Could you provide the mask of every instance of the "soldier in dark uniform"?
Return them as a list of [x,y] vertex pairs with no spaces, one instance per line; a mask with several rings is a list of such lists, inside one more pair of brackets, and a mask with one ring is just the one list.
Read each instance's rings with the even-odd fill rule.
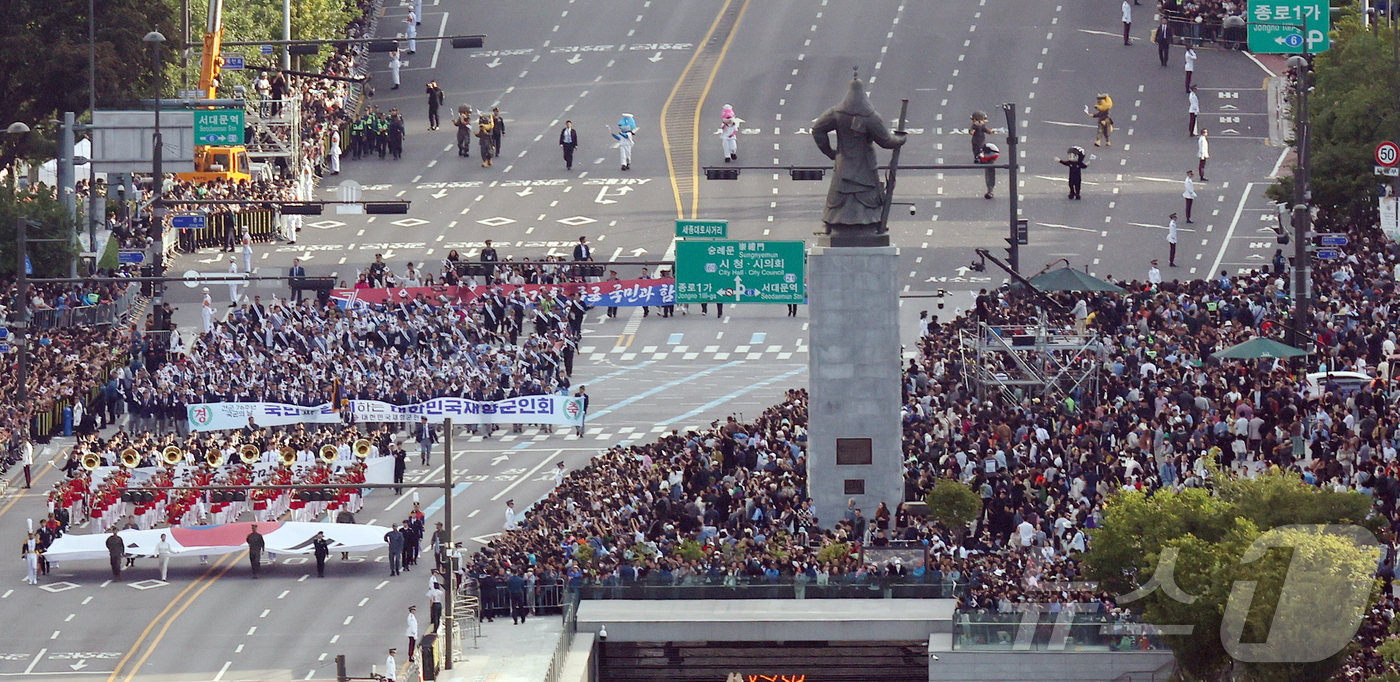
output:
[[404,121],[397,108],[391,110],[391,118],[388,125],[388,143],[389,149],[395,160],[400,160],[403,152],[403,140],[406,133]]

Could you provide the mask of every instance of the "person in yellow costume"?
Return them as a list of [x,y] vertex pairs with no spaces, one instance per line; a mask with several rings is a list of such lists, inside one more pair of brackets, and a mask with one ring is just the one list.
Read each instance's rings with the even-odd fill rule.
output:
[[1105,93],[1099,93],[1096,97],[1096,102],[1092,111],[1086,104],[1085,110],[1086,114],[1096,119],[1097,123],[1095,146],[1112,146],[1109,140],[1113,125],[1111,117],[1111,111],[1113,104],[1111,97]]

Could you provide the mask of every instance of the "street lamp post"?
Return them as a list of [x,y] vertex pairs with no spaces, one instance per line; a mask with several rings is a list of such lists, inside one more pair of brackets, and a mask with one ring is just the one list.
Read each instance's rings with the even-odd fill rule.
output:
[[1292,56],[1287,61],[1287,66],[1295,72],[1297,95],[1297,107],[1295,142],[1298,158],[1294,171],[1292,221],[1295,244],[1294,269],[1295,308],[1292,329],[1293,346],[1306,349],[1310,341],[1311,267],[1310,245],[1311,215],[1310,207],[1311,193],[1309,188],[1310,172],[1308,101],[1310,61],[1305,56]]
[[[165,36],[154,30],[143,36],[143,41],[151,43],[153,48],[153,75],[155,80],[154,127],[152,149],[152,180],[153,198],[150,209],[157,236],[162,232],[165,212],[163,206],[163,144],[160,128],[160,118],[162,86],[161,53],[161,45],[165,40]],[[165,288],[165,282],[154,282],[152,289],[152,306],[155,311],[155,319],[159,328],[164,326],[165,319],[163,303]],[[156,276],[163,274],[162,250],[158,245],[153,260]]]

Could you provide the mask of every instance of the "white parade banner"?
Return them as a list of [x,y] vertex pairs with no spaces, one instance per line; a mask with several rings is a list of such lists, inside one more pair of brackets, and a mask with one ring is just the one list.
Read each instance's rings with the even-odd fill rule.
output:
[[259,427],[288,425],[303,423],[338,424],[342,422],[340,414],[334,411],[330,403],[314,406],[303,406],[275,403],[253,402],[235,402],[231,403],[197,403],[187,405],[187,418],[190,431],[207,431],[239,429],[247,426],[250,416]]
[[349,401],[349,410],[356,422],[416,422],[425,416],[431,424],[440,424],[446,419],[453,419],[456,424],[546,424],[580,426],[584,423],[585,415],[582,398],[557,395],[537,395],[509,398],[499,401],[476,401],[453,397],[436,398],[422,403],[407,405],[392,405],[384,402],[355,400]]

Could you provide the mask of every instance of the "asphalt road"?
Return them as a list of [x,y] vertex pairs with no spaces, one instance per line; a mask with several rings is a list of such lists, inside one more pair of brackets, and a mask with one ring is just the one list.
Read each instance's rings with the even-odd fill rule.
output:
[[[323,183],[328,200],[337,180],[359,181],[367,198],[412,200],[408,216],[325,215],[311,220],[296,243],[257,247],[258,274],[281,274],[299,256],[310,272],[351,281],[380,252],[399,270],[407,261],[435,263],[453,249],[473,259],[486,238],[514,258],[567,255],[578,236],[587,234],[599,260],[615,261],[622,277],[637,273],[627,260],[671,258],[676,216],[728,219],[733,239],[807,239],[818,229],[825,183],[797,182],[766,167],[823,163],[805,128],[842,96],[854,65],[886,118],[895,119],[901,98],[910,99],[905,164],[965,163],[968,157],[967,114],[981,108],[1001,127],[1000,103],[1015,102],[1022,143],[1021,209],[1032,226],[1021,269],[1031,274],[1060,259],[1100,275],[1144,277],[1151,257],[1166,260],[1165,217],[1182,209],[1180,178],[1195,165],[1195,141],[1187,136],[1180,47],[1163,68],[1147,38],[1153,22],[1140,6],[1133,47],[1122,46],[1117,8],[1080,0],[1053,3],[782,0],[539,0],[529,3],[476,3],[426,2],[421,34],[487,33],[485,49],[459,51],[422,42],[403,69],[403,88],[389,91],[386,62],[375,63],[378,107],[401,107],[410,126],[404,160],[344,160],[342,175]],[[249,581],[246,561],[237,555],[203,568],[192,561],[174,564],[169,584],[138,582],[156,576],[150,564],[132,572],[134,582],[108,583],[102,561],[65,564],[37,590],[16,580],[0,591],[0,609],[25,618],[0,647],[0,674],[78,680],[272,680],[334,677],[333,656],[346,653],[353,674],[363,674],[401,639],[404,607],[425,602],[426,578],[418,570],[389,581],[381,556],[333,565],[323,581],[299,558],[281,558],[263,581]],[[806,313],[788,319],[782,306],[741,305],[664,320],[625,309],[616,321],[589,314],[575,377],[593,396],[589,426],[582,439],[564,431],[456,440],[454,454],[456,535],[474,547],[501,529],[506,499],[523,506],[548,493],[555,461],[576,469],[601,448],[703,425],[732,413],[751,416],[806,382]],[[1195,225],[1183,225],[1178,269],[1163,269],[1169,279],[1262,264],[1274,249],[1264,191],[1281,149],[1269,146],[1262,70],[1242,54],[1201,49],[1196,76],[1212,141],[1211,182],[1199,184]],[[1009,216],[1005,176],[987,202],[980,172],[910,172],[900,175],[898,199],[915,203],[916,215],[896,210],[891,230],[902,251],[901,285],[908,294],[999,285],[1002,273],[968,271],[974,247],[1002,247]],[[449,106],[500,107],[508,124],[503,155],[491,169],[455,154],[455,128],[427,131],[425,82],[440,82]],[[717,115],[728,102],[744,121],[738,155],[746,169],[738,182],[706,182],[696,169],[721,163]],[[1118,125],[1113,147],[1095,149],[1084,108],[1098,91],[1113,94]],[[1053,158],[1077,143],[1094,152],[1079,203],[1065,200],[1064,172]],[[606,130],[626,111],[642,124],[631,171],[622,171]],[[43,513],[41,496],[0,497],[0,525],[6,537],[21,537],[24,519]],[[411,500],[378,491],[368,498],[361,522],[400,521]],[[566,172],[556,142],[564,119],[573,119],[582,140],[573,172]],[[221,271],[225,257],[213,251],[180,257],[175,270]],[[197,290],[171,289],[182,326],[196,327]],[[435,519],[442,518],[441,492],[424,490],[419,497]],[[381,21],[381,35],[400,23],[408,7],[398,4]],[[416,480],[440,480],[441,453],[432,467],[410,469]],[[935,305],[928,299],[909,299],[904,319]],[[250,290],[266,299],[287,292],[268,283]],[[937,315],[967,304],[964,292]]]

